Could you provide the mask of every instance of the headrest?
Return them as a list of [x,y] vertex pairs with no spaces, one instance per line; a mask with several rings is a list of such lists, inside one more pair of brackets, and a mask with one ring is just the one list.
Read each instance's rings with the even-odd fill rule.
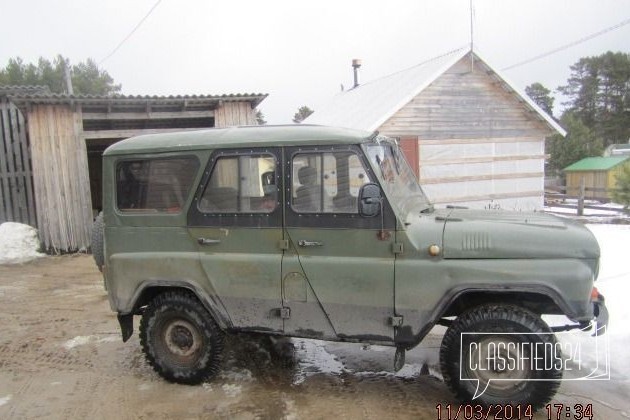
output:
[[308,166],[298,169],[298,178],[299,182],[303,185],[315,185],[317,182],[317,171],[315,168]]

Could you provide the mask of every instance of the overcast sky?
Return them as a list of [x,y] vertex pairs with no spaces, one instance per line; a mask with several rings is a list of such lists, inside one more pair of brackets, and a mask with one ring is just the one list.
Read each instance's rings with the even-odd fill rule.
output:
[[[125,94],[159,95],[194,94],[265,93],[270,95],[260,106],[269,123],[289,123],[298,106],[307,105],[316,110],[340,90],[341,83],[347,88],[352,84],[351,59],[363,59],[360,81],[369,81],[406,68],[470,43],[470,0],[331,1],[239,0],[218,1],[184,0],[162,0],[140,27],[115,53],[100,65],[121,85]],[[0,65],[5,66],[9,58],[20,56],[27,62],[35,62],[40,55],[51,59],[59,52],[75,63],[91,57],[100,62],[124,39],[155,4],[156,0],[31,1],[0,0]],[[499,70],[617,24],[630,18],[630,0],[474,0],[474,43],[490,65]],[[569,67],[581,57],[601,54],[609,50],[630,53],[630,24],[596,38],[534,62],[505,71],[504,75],[522,89],[536,80],[553,90],[565,83],[570,72]]]

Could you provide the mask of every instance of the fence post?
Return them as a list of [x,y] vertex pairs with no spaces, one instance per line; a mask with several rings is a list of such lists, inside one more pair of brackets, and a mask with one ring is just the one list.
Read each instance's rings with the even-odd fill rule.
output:
[[586,190],[586,186],[584,182],[584,178],[583,176],[580,180],[580,195],[578,198],[578,216],[584,216],[584,195]]

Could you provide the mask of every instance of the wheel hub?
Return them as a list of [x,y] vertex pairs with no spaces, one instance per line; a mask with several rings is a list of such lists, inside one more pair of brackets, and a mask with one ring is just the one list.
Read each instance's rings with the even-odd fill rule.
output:
[[168,349],[171,353],[181,356],[190,356],[196,352],[201,346],[201,338],[199,333],[195,327],[190,323],[184,320],[175,320],[165,329],[165,342]]
[[472,379],[476,379],[485,384],[489,383],[488,391],[494,390],[498,394],[508,393],[515,388],[522,386],[524,380],[530,377],[531,373],[527,365],[511,365],[506,361],[515,360],[519,360],[521,356],[521,352],[518,346],[512,341],[504,337],[496,336],[490,336],[479,341],[477,347],[472,347],[469,356],[471,361],[477,362],[474,369],[467,363],[466,369],[467,376]]

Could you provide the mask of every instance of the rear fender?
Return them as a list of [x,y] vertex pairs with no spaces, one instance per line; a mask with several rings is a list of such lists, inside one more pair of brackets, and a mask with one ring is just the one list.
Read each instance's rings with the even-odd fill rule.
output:
[[222,330],[230,329],[232,324],[230,319],[222,304],[218,299],[207,294],[201,289],[190,283],[164,280],[159,280],[155,281],[148,281],[141,284],[134,294],[130,301],[131,307],[118,313],[118,318],[123,338],[126,342],[133,333],[133,315],[141,315],[143,307],[147,305],[157,295],[168,291],[179,290],[183,290],[187,291],[193,295],[202,303],[213,319]]

